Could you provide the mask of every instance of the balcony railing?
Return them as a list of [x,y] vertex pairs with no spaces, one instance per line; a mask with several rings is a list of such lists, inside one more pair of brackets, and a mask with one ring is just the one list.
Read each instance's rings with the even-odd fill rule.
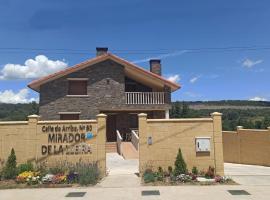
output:
[[126,104],[164,104],[165,102],[165,93],[163,92],[125,92],[126,102]]

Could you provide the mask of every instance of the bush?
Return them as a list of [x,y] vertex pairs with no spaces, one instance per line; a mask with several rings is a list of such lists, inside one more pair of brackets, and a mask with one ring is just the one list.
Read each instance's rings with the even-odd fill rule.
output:
[[171,166],[169,166],[168,169],[169,174],[172,174],[173,170]]
[[19,174],[23,172],[30,171],[34,171],[34,169],[32,168],[34,168],[32,163],[30,162],[26,162],[28,163],[20,164],[18,167],[18,172]]
[[155,182],[156,178],[155,180],[155,174],[152,172],[145,172],[143,178],[144,178],[144,182],[146,183]]
[[7,161],[2,173],[3,173],[3,177],[6,179],[12,179],[16,178],[17,174],[17,170],[16,165],[17,165],[15,152],[13,148],[12,149]]
[[88,164],[80,163],[77,167],[77,171],[79,175],[79,180],[78,180],[80,185],[85,185],[96,184],[99,178],[99,170],[97,164]]
[[51,167],[48,169],[48,173],[50,173],[54,175],[59,174],[64,174],[66,172],[66,168],[65,170],[64,166],[60,165],[59,166]]
[[205,178],[214,178],[215,174],[215,168],[210,166],[209,167],[206,173],[205,174]]
[[186,174],[188,172],[187,167],[182,155],[181,150],[180,148],[179,148],[175,163],[174,175],[177,176],[181,174]]
[[195,165],[192,169],[192,174],[197,175],[198,175],[198,170],[196,166]]

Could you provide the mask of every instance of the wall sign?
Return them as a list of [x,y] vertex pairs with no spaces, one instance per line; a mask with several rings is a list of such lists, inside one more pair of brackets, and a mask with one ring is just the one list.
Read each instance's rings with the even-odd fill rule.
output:
[[42,131],[43,133],[47,133],[48,137],[48,144],[44,145],[41,146],[41,154],[44,155],[51,155],[64,154],[68,155],[87,154],[92,153],[92,150],[90,144],[86,143],[86,141],[94,138],[94,136],[92,132],[92,125],[81,125],[77,126],[69,125],[64,125],[60,126],[58,125],[54,126],[50,125],[48,126],[42,126]]

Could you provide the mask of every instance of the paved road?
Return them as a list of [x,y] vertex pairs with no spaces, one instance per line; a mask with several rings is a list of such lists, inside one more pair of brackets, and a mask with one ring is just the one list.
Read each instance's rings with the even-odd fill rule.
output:
[[251,165],[246,165],[238,164],[226,163],[224,164],[225,174],[231,177],[238,183],[242,185],[251,186],[270,186],[270,167]]
[[[107,157],[107,164],[110,169],[110,175],[104,179],[101,183],[94,187],[47,189],[26,189],[0,190],[0,200],[49,200],[59,200],[72,199],[83,200],[81,199],[98,200],[106,199],[115,200],[136,200],[145,199],[150,200],[154,199],[161,200],[183,200],[228,200],[243,199],[248,200],[252,199],[263,200],[270,200],[270,180],[268,179],[270,175],[270,167],[252,166],[225,163],[225,173],[241,183],[243,185],[223,186],[170,186],[150,187],[140,186],[140,179],[133,173],[137,171],[138,161],[134,160],[125,161],[113,153]],[[234,196],[229,193],[228,190],[244,190],[250,193],[252,195],[244,196]],[[146,190],[158,190],[161,194],[157,196],[142,196],[142,191]],[[83,197],[78,198],[64,197],[70,192],[87,192]]]

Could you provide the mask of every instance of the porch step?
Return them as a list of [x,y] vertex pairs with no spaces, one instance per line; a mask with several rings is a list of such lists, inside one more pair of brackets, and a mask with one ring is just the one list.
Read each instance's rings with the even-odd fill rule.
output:
[[124,158],[125,159],[138,159],[139,157],[139,153],[135,148],[131,142],[122,142],[122,155]]
[[116,142],[106,142],[105,148],[106,152],[106,153],[110,153],[117,152],[117,146]]

